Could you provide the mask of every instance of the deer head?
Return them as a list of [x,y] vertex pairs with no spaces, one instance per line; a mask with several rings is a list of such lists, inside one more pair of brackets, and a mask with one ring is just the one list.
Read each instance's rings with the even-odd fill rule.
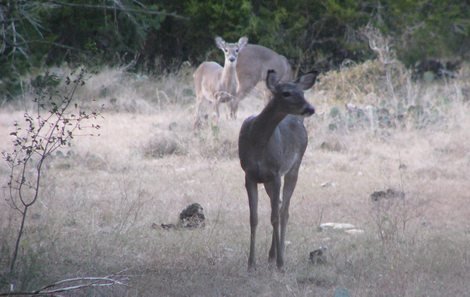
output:
[[237,60],[239,52],[243,49],[248,42],[248,38],[246,37],[241,37],[238,42],[239,43],[228,43],[224,41],[221,37],[216,37],[215,40],[216,46],[224,52],[226,65],[233,63],[235,64]]
[[274,70],[268,70],[266,81],[267,88],[272,92],[272,100],[276,100],[276,102],[282,106],[282,110],[289,114],[308,116],[313,115],[315,111],[314,107],[306,101],[303,91],[312,87],[315,81],[317,74],[316,72],[312,72],[299,77],[295,82],[280,83],[276,73]]

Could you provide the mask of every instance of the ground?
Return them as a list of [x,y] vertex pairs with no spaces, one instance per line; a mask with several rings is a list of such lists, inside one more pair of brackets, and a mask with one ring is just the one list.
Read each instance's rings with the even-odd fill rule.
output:
[[[470,245],[470,209],[467,205],[470,194],[470,151],[468,103],[449,95],[453,103],[440,111],[441,118],[421,126],[410,124],[381,128],[370,123],[352,125],[346,124],[346,108],[318,89],[307,92],[307,99],[316,106],[317,115],[305,120],[310,140],[300,171],[298,184],[291,201],[284,273],[280,273],[267,262],[271,236],[269,201],[261,186],[260,193],[257,254],[258,270],[247,273],[249,239],[249,214],[243,174],[237,155],[237,138],[242,119],[261,110],[263,102],[253,96],[244,100],[237,120],[227,120],[224,111],[218,125],[205,127],[198,131],[193,130],[194,102],[175,102],[167,98],[164,103],[138,98],[127,85],[126,90],[136,98],[134,103],[123,103],[124,98],[108,92],[101,100],[109,105],[96,122],[101,126],[100,136],[80,136],[48,162],[40,198],[28,217],[26,233],[20,252],[19,268],[22,288],[31,290],[61,279],[79,276],[102,276],[119,273],[129,287],[117,286],[78,292],[74,296],[333,296],[335,291],[346,289],[353,296],[468,296],[470,289],[470,260],[468,252]],[[19,215],[8,206],[7,188],[2,187],[0,206],[0,273],[5,273],[19,221]],[[164,230],[158,226],[163,223],[177,223],[179,212],[195,201],[203,206],[206,219],[205,228]],[[15,120],[21,120],[25,110],[17,106],[1,108],[0,113],[0,151],[11,150],[9,133]],[[320,230],[319,225],[326,222],[350,223],[365,232],[350,234],[340,230]],[[375,191],[389,189],[403,190],[405,197],[373,202],[370,195]],[[309,252],[324,246],[327,264],[316,265],[309,262]],[[9,171],[6,164],[0,164],[0,181],[5,186]],[[157,91],[148,97],[172,97],[158,84]],[[107,84],[99,75],[88,83],[92,95],[94,84]],[[441,95],[433,84],[423,96]],[[337,108],[344,118],[341,122],[334,114]],[[447,84],[450,90],[456,86],[452,82]],[[0,293],[7,288],[0,283]]]

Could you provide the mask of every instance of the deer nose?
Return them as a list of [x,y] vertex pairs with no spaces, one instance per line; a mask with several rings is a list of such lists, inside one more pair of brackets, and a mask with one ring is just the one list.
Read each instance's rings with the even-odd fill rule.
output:
[[315,109],[312,105],[308,104],[304,109],[302,113],[302,115],[306,116],[310,116],[314,114],[315,113]]
[[233,62],[237,59],[235,57],[231,56],[230,58],[229,56],[229,61],[232,62]]

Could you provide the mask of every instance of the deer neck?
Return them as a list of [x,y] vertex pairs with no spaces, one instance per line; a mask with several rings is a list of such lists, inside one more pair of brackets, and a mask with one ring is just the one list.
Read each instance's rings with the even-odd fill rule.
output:
[[221,89],[222,89],[233,95],[235,95],[234,94],[236,90],[236,65],[235,63],[231,63],[226,61],[222,72],[221,81]]
[[266,106],[258,116],[254,119],[251,130],[251,135],[253,142],[257,148],[261,151],[265,149],[270,139],[279,123],[287,116],[287,113],[280,111],[279,105],[275,99],[272,99]]

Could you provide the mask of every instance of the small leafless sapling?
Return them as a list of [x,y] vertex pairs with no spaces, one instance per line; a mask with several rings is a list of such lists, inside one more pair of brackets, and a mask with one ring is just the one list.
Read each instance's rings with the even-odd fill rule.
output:
[[[74,136],[85,135],[83,131],[90,129],[97,130],[101,126],[94,124],[83,126],[87,120],[96,120],[100,111],[92,111],[88,112],[80,109],[76,99],[76,90],[85,84],[86,71],[83,69],[66,77],[64,81],[64,89],[61,93],[56,86],[59,81],[57,76],[47,73],[35,80],[35,86],[34,107],[32,111],[25,111],[23,119],[24,123],[14,122],[14,130],[10,134],[13,142],[12,151],[2,153],[4,160],[8,163],[10,170],[7,188],[8,194],[7,198],[12,208],[20,213],[21,221],[17,233],[9,266],[10,279],[14,278],[16,263],[21,240],[25,229],[25,223],[30,207],[36,203],[40,195],[41,179],[46,168],[45,161],[59,148],[70,144]],[[94,135],[88,131],[87,135]],[[12,283],[11,290],[15,289]]]

